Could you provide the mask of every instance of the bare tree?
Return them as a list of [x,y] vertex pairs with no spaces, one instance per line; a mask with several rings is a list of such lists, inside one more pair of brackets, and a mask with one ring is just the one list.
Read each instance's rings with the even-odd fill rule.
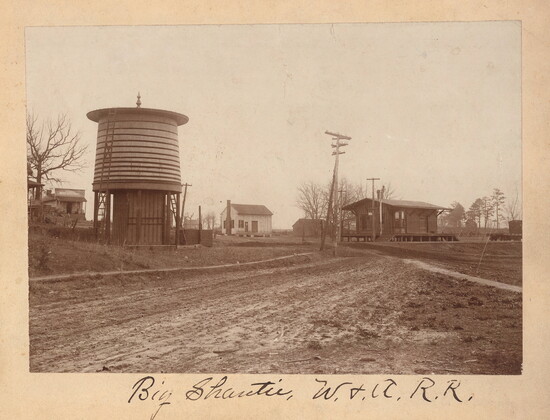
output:
[[506,206],[506,217],[507,221],[516,220],[520,220],[522,217],[522,209],[518,191],[516,190],[515,196],[509,200]]
[[187,228],[189,223],[191,223],[194,219],[193,220],[194,214],[194,212],[192,213],[185,212],[183,220],[183,225],[186,229]]
[[[56,121],[49,120],[45,122],[39,123],[37,117],[32,114],[27,115],[26,129],[28,162],[33,170],[36,171],[36,181],[41,184],[43,180],[57,182],[61,182],[61,179],[55,176],[55,172],[59,170],[74,172],[82,169],[86,165],[81,160],[87,148],[87,145],[82,145],[81,140],[80,133],[73,130],[71,124],[66,115],[62,115],[58,116]],[[37,198],[41,198],[41,189],[37,188]]]
[[327,201],[326,192],[322,186],[310,181],[311,182],[302,183],[298,188],[298,195],[296,202],[297,207],[303,210],[306,218],[313,219],[320,219],[326,211]]
[[387,185],[383,186],[382,191],[383,191],[382,195],[382,199],[391,199],[395,197],[396,191],[394,187],[393,188],[390,181]]
[[203,227],[206,223],[206,229],[211,230],[209,229],[214,229],[216,220],[216,216],[215,212],[211,211],[210,213],[209,211],[203,219]]
[[364,198],[365,194],[362,184],[353,184],[345,178],[339,180],[338,195],[335,201],[336,206],[334,210],[338,220],[344,222],[345,226],[349,229],[350,222],[355,218],[351,216],[350,212],[344,211],[340,214],[340,209],[345,206],[360,200]]

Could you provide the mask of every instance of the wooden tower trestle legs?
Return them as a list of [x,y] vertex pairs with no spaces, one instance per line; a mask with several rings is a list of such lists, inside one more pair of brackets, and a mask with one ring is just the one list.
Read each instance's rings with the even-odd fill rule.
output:
[[[167,217],[167,224],[169,228],[172,224],[172,217],[173,217],[175,229],[175,246],[177,247],[179,244],[179,236],[181,227],[180,212],[180,193],[168,193],[169,211]],[[169,234],[165,242],[169,244]]]
[[115,128],[116,122],[116,110],[112,109],[108,113],[106,130],[103,148],[103,156],[98,191],[95,192],[94,211],[94,228],[97,241],[102,237],[108,245],[110,242],[110,225],[111,203],[111,195],[109,190],[104,190],[104,183],[109,180],[111,169],[111,162]]
[[111,202],[111,195],[110,191],[96,191],[94,194],[94,227],[95,235],[97,240],[103,239],[106,243],[110,243],[110,224]]

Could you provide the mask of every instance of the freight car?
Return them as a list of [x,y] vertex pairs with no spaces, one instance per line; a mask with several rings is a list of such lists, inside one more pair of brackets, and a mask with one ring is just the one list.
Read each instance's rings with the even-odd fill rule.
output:
[[522,220],[510,220],[509,223],[509,233],[491,233],[489,236],[489,240],[494,241],[522,241]]

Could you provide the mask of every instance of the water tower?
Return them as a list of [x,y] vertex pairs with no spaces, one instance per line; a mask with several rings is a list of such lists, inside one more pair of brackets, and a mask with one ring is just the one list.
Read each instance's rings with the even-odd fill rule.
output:
[[[179,113],[157,109],[142,108],[139,94],[136,108],[110,108],[94,110],[88,113],[87,117],[98,124],[98,129],[95,168],[93,183],[94,199],[94,227],[97,237],[108,243],[135,245],[167,245],[171,243],[170,236],[171,226],[180,226],[179,213],[181,188],[178,135],[178,126],[188,123],[188,117]],[[178,244],[178,229],[176,229],[175,244]]]

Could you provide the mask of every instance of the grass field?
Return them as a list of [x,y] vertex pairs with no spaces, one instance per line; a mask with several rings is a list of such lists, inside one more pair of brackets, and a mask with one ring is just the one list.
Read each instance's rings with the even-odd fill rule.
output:
[[344,245],[356,249],[374,250],[383,254],[395,256],[401,258],[410,258],[424,261],[469,275],[476,276],[515,285],[522,286],[522,246],[521,242],[464,241],[460,242],[425,243],[409,243],[405,242],[397,243],[348,243]]
[[173,247],[141,247],[137,248],[112,246],[106,246],[94,243],[70,241],[32,233],[29,237],[29,277],[57,274],[65,274],[90,271],[90,272],[120,270],[129,270],[174,267],[183,267],[239,263],[272,258],[312,250],[311,245],[303,245],[298,241],[284,241],[275,239],[270,246],[264,241],[229,238],[218,237],[215,246],[211,248],[199,246],[184,246],[177,249]]

